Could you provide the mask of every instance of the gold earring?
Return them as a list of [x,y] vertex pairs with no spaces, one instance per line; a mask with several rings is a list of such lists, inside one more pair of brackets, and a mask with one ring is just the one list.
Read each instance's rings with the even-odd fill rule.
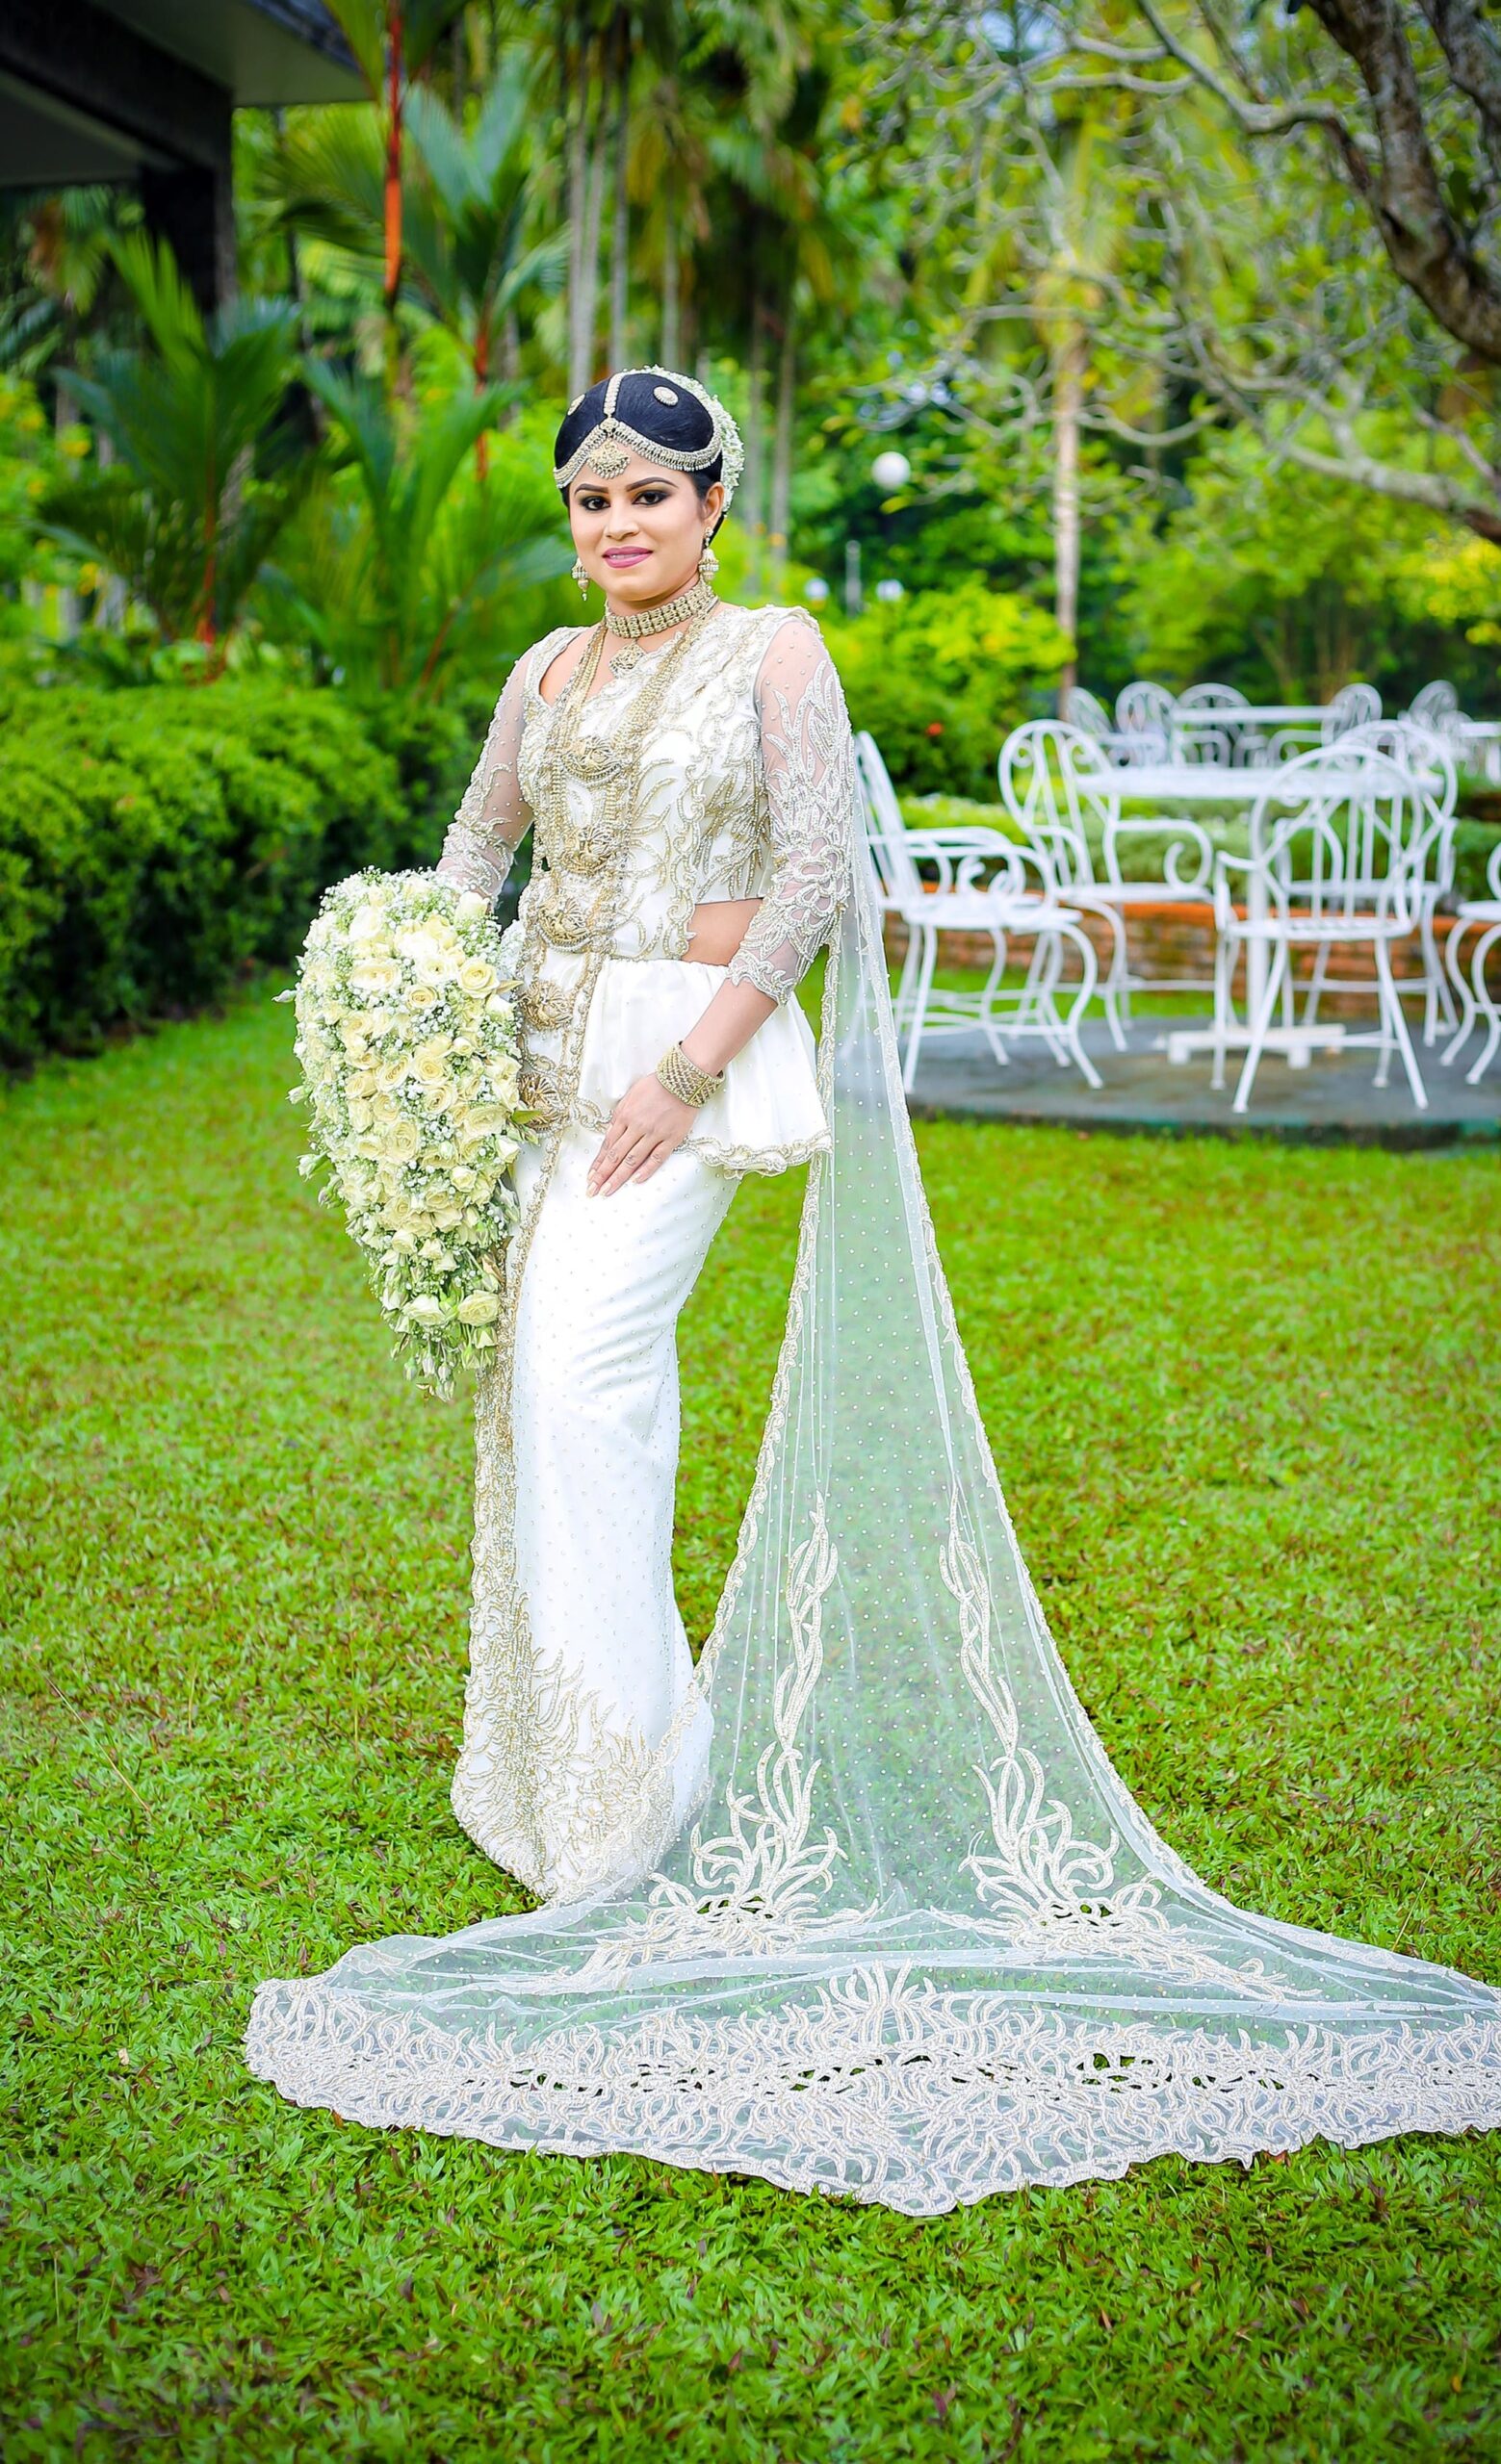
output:
[[586,598],[589,586],[589,577],[581,556],[576,555],[572,569],[572,576],[578,586],[582,596]]
[[705,539],[698,565],[698,572],[701,578],[710,581],[719,569],[719,561],[706,533]]

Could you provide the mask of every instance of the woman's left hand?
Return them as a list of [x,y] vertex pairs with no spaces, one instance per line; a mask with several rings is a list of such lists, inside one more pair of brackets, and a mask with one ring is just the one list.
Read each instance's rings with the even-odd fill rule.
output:
[[589,1170],[587,1193],[608,1194],[627,1183],[648,1179],[686,1137],[694,1119],[694,1109],[668,1091],[653,1073],[637,1078],[614,1106],[608,1128]]

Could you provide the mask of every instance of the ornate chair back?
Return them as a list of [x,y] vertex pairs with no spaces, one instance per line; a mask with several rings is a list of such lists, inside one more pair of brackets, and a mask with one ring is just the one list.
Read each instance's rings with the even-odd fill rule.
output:
[[1411,722],[1422,727],[1433,728],[1445,719],[1457,715],[1460,708],[1458,691],[1450,681],[1441,679],[1432,680],[1420,689],[1413,699],[1407,715]]
[[1161,685],[1138,679],[1126,686],[1116,700],[1117,730],[1127,739],[1129,760],[1139,763],[1166,760],[1170,756],[1176,705],[1173,696]]
[[1320,727],[1325,744],[1337,740],[1352,730],[1379,721],[1382,715],[1382,703],[1379,691],[1369,683],[1354,682],[1340,689],[1326,706]]
[[1178,699],[1178,711],[1192,711],[1244,710],[1250,707],[1247,696],[1235,687],[1211,681],[1206,681],[1189,686]]
[[1357,927],[1377,918],[1394,935],[1414,930],[1421,912],[1424,882],[1447,824],[1416,777],[1372,743],[1350,743],[1348,738],[1285,762],[1255,801],[1250,816],[1252,865],[1262,881],[1270,909],[1283,924],[1299,923],[1334,933],[1341,924]]
[[1054,895],[1092,886],[1097,878],[1090,850],[1088,823],[1103,825],[1119,818],[1121,775],[1092,738],[1059,721],[1031,721],[1012,732],[1001,749],[996,768],[1002,798]]
[[1102,704],[1085,688],[1074,686],[1067,695],[1064,715],[1065,723],[1102,744],[1107,744],[1115,732],[1114,722]]
[[857,771],[865,809],[867,845],[884,909],[896,912],[922,894],[922,884],[906,843],[907,827],[887,767],[871,733],[862,730],[855,738]]

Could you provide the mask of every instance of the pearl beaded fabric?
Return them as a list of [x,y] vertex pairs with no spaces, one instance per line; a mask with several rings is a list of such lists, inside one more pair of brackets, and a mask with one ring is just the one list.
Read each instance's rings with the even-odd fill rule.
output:
[[[609,1200],[572,1200],[587,1142],[569,1115],[552,1132],[552,1174],[512,1283],[523,1293],[513,1430],[528,1464],[482,1445],[476,1546],[496,1601],[521,1604],[497,1631],[487,1752],[546,1778],[566,1758],[565,1841],[535,1913],[353,1948],[325,1974],[269,1982],[255,1996],[246,2057],[290,2098],[375,2127],[403,2126],[576,2157],[620,2150],[931,2215],[1012,2188],[1114,2178],[1155,2155],[1242,2162],[1325,2139],[1350,2148],[1401,2132],[1501,2127],[1501,1993],[1457,1970],[1240,1909],[1191,1871],[1115,1772],[1061,1662],[1007,1513],[933,1233],[903,1094],[877,903],[837,684],[794,682],[775,628],[757,667],[747,796],[794,747],[800,817],[755,961],[786,981],[806,958],[822,851],[839,835],[846,857],[821,990],[815,1085],[829,1138],[809,1162],[788,1302],[754,1476],[713,1623],[687,1679],[667,1597],[639,1568],[662,1563],[668,1485],[666,1327],[714,1228],[713,1167],[697,1154],[608,1241]],[[649,832],[655,772],[705,680],[687,653],[660,707],[626,827]],[[628,1737],[618,1687],[651,1662],[651,1715]],[[618,1530],[626,1481],[641,1480],[640,1551]],[[999,1338],[1019,1353],[1035,1339],[1022,1294]],[[591,1689],[623,1751],[599,1767]],[[1005,1205],[1010,1146],[996,1139],[996,1204]],[[481,1429],[513,1425],[481,1392]]]

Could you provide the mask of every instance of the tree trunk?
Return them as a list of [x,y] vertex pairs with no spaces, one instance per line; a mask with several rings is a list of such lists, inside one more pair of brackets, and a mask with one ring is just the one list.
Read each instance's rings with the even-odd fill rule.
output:
[[630,209],[628,186],[630,120],[631,34],[629,12],[622,10],[617,16],[615,31],[615,107],[612,139],[612,204],[609,360],[612,371],[628,365]]
[[567,129],[569,257],[568,266],[568,393],[570,401],[586,389],[592,378],[597,271],[597,231],[592,250],[589,236],[591,158],[589,101],[589,55],[582,20],[569,72],[565,54],[565,107],[568,115]]
[[[1080,420],[1088,347],[1087,337],[1076,332],[1068,338],[1056,366],[1054,379],[1054,466],[1052,499],[1056,621],[1073,644],[1076,639],[1080,537],[1078,465]],[[1076,650],[1073,650],[1058,679],[1059,714],[1067,718],[1070,696],[1077,680]]]
[[664,171],[663,212],[663,247],[660,348],[663,364],[670,368],[679,367],[681,346],[680,244],[677,190],[670,160]]
[[770,528],[768,544],[769,588],[773,603],[781,600],[786,584],[789,541],[796,370],[795,284],[789,282],[779,356],[770,491]]
[[765,533],[764,475],[764,323],[759,288],[752,296],[747,368],[748,404],[744,437],[745,463],[741,486],[744,528],[748,550],[746,591],[753,601],[763,591]]
[[387,41],[387,120],[384,173],[384,223],[383,299],[386,334],[387,380],[393,396],[399,388],[400,346],[397,312],[402,259],[401,182],[403,128],[403,9],[394,0],[389,12]]

